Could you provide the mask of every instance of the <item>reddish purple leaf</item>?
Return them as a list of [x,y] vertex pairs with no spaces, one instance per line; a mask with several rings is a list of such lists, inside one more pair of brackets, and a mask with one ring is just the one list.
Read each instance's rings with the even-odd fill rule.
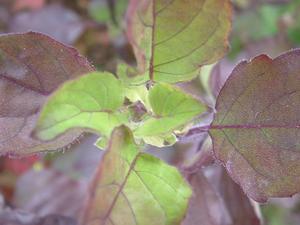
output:
[[[261,225],[260,220],[257,215],[252,204],[246,195],[242,191],[239,186],[232,181],[223,168],[214,166],[206,169],[202,172],[201,170],[190,176],[190,181],[194,191],[194,195],[190,203],[190,207],[186,218],[183,223],[183,225],[193,225],[197,224],[206,225]],[[208,176],[204,176],[203,172],[207,172]]]
[[246,225],[260,225],[260,219],[255,211],[254,206],[251,202],[249,198],[245,195],[241,188],[231,179],[223,168],[216,168],[211,179],[217,179],[215,186],[219,194],[222,198],[225,204],[229,214],[231,218],[231,225],[239,225],[241,224]]
[[235,68],[222,89],[217,99],[216,114],[210,130],[213,141],[215,155],[220,160],[234,180],[241,185],[244,191],[253,199],[260,202],[266,201],[268,197],[281,197],[290,196],[300,191],[300,101],[300,49],[283,54],[273,60],[265,55],[258,56],[249,62],[242,62]]
[[72,218],[70,218],[58,215],[49,215],[41,218],[32,213],[26,212],[19,210],[4,209],[3,211],[0,211],[0,224],[3,225],[77,225],[76,221]]
[[42,217],[52,214],[59,214],[59,215],[78,219],[83,206],[83,203],[86,197],[88,183],[75,180],[62,173],[56,172],[55,170],[45,169],[39,172],[33,170],[29,171],[20,178],[17,183],[14,199],[14,206],[26,211],[35,213],[37,216]]
[[227,211],[224,203],[220,197],[215,191],[202,172],[201,171],[196,174],[194,174],[189,178],[192,188],[193,186],[193,196],[190,201],[189,209],[185,219],[181,225],[193,225],[197,224],[206,225],[221,225],[226,224],[226,225],[230,224],[230,218]]
[[1,35],[0,38],[0,138],[0,154],[11,154],[20,155],[44,151],[54,150],[64,147],[74,140],[79,135],[74,133],[69,133],[64,135],[52,142],[43,143],[31,138],[30,134],[35,124],[41,106],[49,95],[62,83],[67,80],[88,72],[93,70],[92,66],[87,62],[85,58],[81,57],[75,49],[66,46],[42,34],[30,32],[30,33]]
[[[212,70],[210,77],[209,83],[211,90],[212,93],[214,97],[217,97],[220,91],[227,79],[233,67],[230,66],[226,59],[221,61],[217,64],[216,64]],[[229,70],[230,68],[230,71]]]

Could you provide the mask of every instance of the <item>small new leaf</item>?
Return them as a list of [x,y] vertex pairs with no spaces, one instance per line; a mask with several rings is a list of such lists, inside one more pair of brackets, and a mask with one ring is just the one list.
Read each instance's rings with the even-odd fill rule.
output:
[[124,101],[124,89],[120,81],[115,78],[112,74],[105,72],[94,72],[74,80],[67,82],[62,86],[49,98],[40,115],[34,134],[41,140],[50,140],[72,128],[76,128],[81,131],[91,131],[102,135],[106,137],[110,136],[111,132],[114,127],[118,126],[124,122],[126,122],[127,114],[119,110]]
[[159,159],[147,154],[140,152],[134,142],[131,132],[125,127],[119,127],[114,130],[111,138],[109,147],[104,156],[94,180],[84,218],[83,219],[83,224],[88,225],[123,225],[125,224],[136,225],[140,224],[145,225],[179,225],[186,211],[191,192],[189,187],[181,176],[177,169],[164,163]]
[[216,114],[210,131],[213,141],[215,155],[223,164],[233,179],[240,184],[246,193],[256,201],[263,202],[269,197],[285,197],[290,196],[300,191],[300,91],[300,50],[294,50],[272,59],[265,55],[258,56],[249,62],[242,62],[235,68],[222,89],[217,99]]
[[178,88],[172,86],[168,84],[161,83],[156,85],[149,91],[149,101],[154,114],[153,116],[147,119],[135,130],[134,135],[142,137],[169,136],[171,132],[180,127],[184,125],[191,120],[196,116],[202,113],[206,110],[205,106],[191,96],[185,93]]

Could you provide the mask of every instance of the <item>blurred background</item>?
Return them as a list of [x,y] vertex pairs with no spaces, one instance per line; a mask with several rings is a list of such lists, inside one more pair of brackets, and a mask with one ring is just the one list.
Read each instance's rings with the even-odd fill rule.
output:
[[[68,45],[74,46],[82,55],[86,56],[91,63],[100,70],[115,71],[117,62],[121,60],[133,65],[135,64],[134,56],[126,38],[125,15],[128,0],[0,0],[0,33],[35,31],[44,33]],[[88,184],[103,153],[93,145],[97,137],[86,135],[69,149],[64,149],[57,153],[40,154],[19,159],[14,159],[7,157],[0,157],[0,211],[10,209],[4,212],[8,215],[10,211],[16,209],[20,210],[19,217],[30,219],[32,213],[42,217],[50,214],[76,218],[80,209],[80,204],[76,204],[83,201]],[[195,93],[203,99],[209,99],[206,95],[207,86],[219,85],[216,89],[220,88],[236,64],[243,59],[248,59],[263,53],[275,57],[283,52],[300,46],[300,0],[233,0],[234,8],[233,26],[230,41],[231,48],[228,55],[214,67],[213,73],[217,73],[217,82],[211,82],[212,78],[198,78],[191,82]],[[260,206],[262,218],[265,225],[300,225],[300,199],[298,195],[292,198],[284,199],[273,199],[267,204]],[[197,138],[197,143],[179,143],[172,147],[168,147],[162,151],[149,146],[148,150],[173,164],[178,164],[178,159],[194,149],[196,144],[199,151],[199,142],[203,143],[204,136],[200,141]]]

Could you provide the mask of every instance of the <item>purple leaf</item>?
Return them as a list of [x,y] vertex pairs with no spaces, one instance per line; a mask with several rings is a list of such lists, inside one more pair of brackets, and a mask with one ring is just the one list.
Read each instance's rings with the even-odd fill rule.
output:
[[230,219],[224,203],[220,197],[215,191],[202,172],[201,171],[196,174],[194,174],[189,178],[191,185],[193,188],[193,196],[190,201],[189,209],[185,219],[181,225],[193,225],[197,224],[206,225],[224,225],[230,224]]
[[49,215],[41,218],[37,216],[34,214],[18,210],[4,209],[6,210],[0,211],[0,224],[3,225],[77,225],[76,221],[74,219],[57,215]]
[[[232,181],[223,168],[215,166],[214,167],[210,167],[202,171],[201,170],[194,174],[190,175],[189,179],[194,191],[194,195],[191,200],[188,213],[182,225],[193,225],[197,224],[206,225],[261,225],[260,220],[252,204],[246,195],[242,191],[239,186]],[[206,177],[204,174],[205,171]]]
[[80,134],[76,133],[69,133],[59,137],[56,141],[44,143],[31,138],[30,134],[36,122],[41,105],[45,102],[46,98],[62,83],[67,80],[88,72],[93,70],[92,66],[89,64],[85,58],[81,57],[75,49],[68,47],[40,33],[28,32],[30,33],[1,35],[0,38],[0,138],[0,154],[8,154],[21,155],[43,151],[55,150],[63,147],[71,143]]
[[248,62],[242,62],[235,68],[223,87],[217,99],[216,108],[217,112],[209,131],[213,140],[215,156],[220,160],[234,180],[241,185],[248,196],[259,202],[264,202],[270,197],[285,197],[290,196],[300,191],[300,138],[300,91],[300,50],[298,49],[286,53],[276,58],[272,59],[265,55],[261,55]]
[[43,217],[52,214],[56,214],[73,218],[78,218],[79,214],[80,214],[87,191],[87,182],[80,182],[54,170],[45,169],[39,172],[37,172],[32,170],[23,175],[18,181],[17,184],[14,199],[14,204],[17,208],[34,213],[38,216]]

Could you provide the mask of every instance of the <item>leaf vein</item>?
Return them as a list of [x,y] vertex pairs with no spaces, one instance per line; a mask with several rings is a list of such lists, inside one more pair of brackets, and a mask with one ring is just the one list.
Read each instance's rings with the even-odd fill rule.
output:
[[212,31],[204,41],[198,46],[197,46],[187,53],[174,59],[170,60],[169,61],[154,65],[154,66],[152,67],[157,68],[161,66],[176,62],[177,61],[179,61],[185,58],[190,55],[196,51],[200,49],[208,42],[212,35],[213,36],[217,30],[218,25],[219,27],[219,21]]
[[206,2],[206,0],[204,0],[202,3],[202,5],[199,10],[194,14],[196,15],[193,15],[189,21],[176,32],[172,35],[164,40],[159,41],[161,42],[154,43],[155,48],[156,47],[168,41],[169,41],[174,38],[185,30],[190,27],[190,26],[200,14],[201,13]]

